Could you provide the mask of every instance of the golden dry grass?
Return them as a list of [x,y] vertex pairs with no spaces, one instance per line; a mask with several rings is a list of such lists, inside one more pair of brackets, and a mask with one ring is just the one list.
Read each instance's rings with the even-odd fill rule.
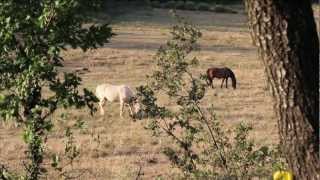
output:
[[[275,116],[272,110],[272,100],[267,89],[262,63],[258,58],[256,50],[252,45],[246,25],[246,18],[241,8],[239,14],[220,14],[205,12],[178,11],[182,14],[201,26],[203,37],[200,42],[202,51],[194,53],[200,60],[200,67],[195,69],[194,73],[204,73],[209,66],[227,66],[234,70],[238,83],[237,90],[227,89],[219,89],[220,81],[215,82],[216,89],[209,89],[202,106],[207,106],[212,103],[216,109],[217,117],[229,128],[242,121],[250,123],[254,126],[252,137],[260,144],[278,144],[278,139]],[[105,106],[106,114],[102,118],[98,113],[91,117],[87,110],[59,110],[53,118],[55,123],[54,131],[48,138],[47,151],[63,153],[63,135],[65,127],[72,125],[77,119],[85,120],[86,126],[85,130],[75,130],[76,143],[79,147],[81,152],[80,156],[74,165],[74,169],[84,173],[79,179],[134,179],[141,165],[144,179],[153,179],[159,175],[163,176],[167,179],[171,179],[176,170],[172,168],[169,162],[161,153],[161,146],[171,142],[162,138],[153,138],[150,132],[144,129],[147,120],[134,122],[127,116],[123,119],[119,118],[119,104],[108,104]],[[70,71],[83,68],[89,68],[89,72],[81,74],[83,81],[82,86],[94,90],[95,86],[101,83],[107,82],[115,84],[127,84],[134,87],[145,83],[146,75],[152,72],[154,62],[152,58],[158,47],[168,39],[168,29],[172,22],[166,10],[138,11],[134,14],[125,14],[119,17],[113,25],[116,36],[102,48],[84,53],[77,49],[65,52],[65,67],[60,71]],[[22,170],[23,166],[25,146],[21,138],[23,129],[14,127],[13,123],[1,123],[0,125],[0,162],[7,164],[13,170]],[[160,97],[160,102],[169,106],[173,105],[164,97]],[[49,173],[49,179],[57,179],[56,175]],[[66,120],[60,117],[62,113],[66,114]],[[96,140],[99,135],[100,143]]]

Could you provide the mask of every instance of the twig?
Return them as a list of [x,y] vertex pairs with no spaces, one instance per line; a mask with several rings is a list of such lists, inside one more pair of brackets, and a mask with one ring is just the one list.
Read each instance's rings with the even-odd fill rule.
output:
[[[161,128],[169,135],[174,139],[180,144],[181,144],[181,145],[185,151],[185,153],[186,151],[188,155],[190,158],[193,153],[193,151],[189,148],[187,147],[185,142],[177,137],[174,133],[169,130],[168,130],[169,128],[167,123],[165,119],[163,119],[167,128],[167,129],[163,128],[164,127],[158,126]],[[192,160],[191,162],[193,167],[196,167],[193,159],[190,160]]]
[[219,151],[220,159],[222,160],[223,164],[225,167],[227,172],[229,172],[229,170],[225,157],[225,153],[224,148],[222,148],[222,152],[221,153],[221,148],[219,147],[215,138],[212,130],[210,126],[209,127],[209,123],[205,117],[204,113],[202,111],[199,106],[195,101],[194,104],[196,106],[197,110],[201,117],[201,118],[205,123],[209,131],[209,133],[214,144],[218,150]]
[[136,180],[138,180],[141,175],[143,175],[143,173],[141,173],[142,169],[142,166],[140,164],[138,173],[135,179]]

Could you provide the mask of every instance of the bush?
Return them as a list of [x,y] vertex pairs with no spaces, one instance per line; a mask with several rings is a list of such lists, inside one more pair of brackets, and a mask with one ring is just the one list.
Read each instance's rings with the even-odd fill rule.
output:
[[192,1],[186,1],[185,4],[185,6],[184,6],[186,10],[195,10],[196,8],[196,4]]
[[239,0],[216,0],[215,2],[219,4],[230,4],[241,3],[241,1]]
[[160,2],[158,1],[151,1],[151,6],[155,8],[160,8],[161,6]]
[[147,5],[148,6],[152,6],[152,2],[149,0],[143,0],[143,4]]
[[185,5],[184,1],[177,1],[175,6],[177,10],[178,9],[185,9]]
[[197,10],[202,11],[209,11],[210,9],[210,4],[206,3],[199,3],[196,7]]
[[[174,26],[171,32],[172,38],[164,45],[160,47],[155,57],[157,68],[148,78],[148,84],[137,88],[139,102],[141,102],[144,112],[149,116],[147,129],[151,130],[154,136],[159,136],[171,138],[174,145],[164,146],[163,151],[173,165],[181,170],[182,179],[250,179],[270,176],[274,166],[278,161],[279,157],[278,150],[265,146],[259,146],[252,140],[248,138],[252,127],[244,123],[241,123],[235,127],[226,129],[221,122],[217,120],[214,111],[213,106],[206,108],[202,101],[206,93],[206,76],[199,74],[193,74],[192,69],[200,64],[197,58],[191,56],[192,51],[196,50],[197,41],[201,36],[200,30],[188,23],[183,19],[178,17],[179,24]],[[158,106],[157,94],[164,94],[172,100],[178,108],[174,110],[168,107]],[[280,168],[284,167],[280,164]]]
[[165,8],[175,8],[176,6],[176,2],[174,1],[169,1],[167,2],[162,4],[162,7]]
[[218,6],[214,7],[212,11],[219,13],[230,13],[235,14],[238,12],[236,11],[235,11],[229,8],[223,7],[225,6],[217,5]]
[[[61,74],[59,68],[63,66],[64,56],[62,53],[68,47],[74,49],[78,48],[85,52],[90,49],[94,49],[107,43],[109,39],[113,34],[110,27],[106,24],[94,23],[89,26],[83,27],[88,22],[87,14],[78,12],[97,11],[101,4],[97,1],[78,1],[61,0],[57,1],[4,1],[7,3],[1,3],[0,24],[1,33],[0,34],[0,80],[0,92],[3,96],[0,102],[0,112],[1,120],[13,120],[23,126],[23,139],[27,146],[25,151],[23,179],[36,180],[44,178],[48,172],[46,164],[46,146],[47,138],[50,134],[54,125],[52,115],[60,108],[78,108],[89,107],[91,115],[96,111],[95,104],[98,100],[92,92],[85,88],[80,92],[81,78],[74,72],[66,72]],[[36,10],[27,7],[36,7]],[[31,41],[35,39],[38,41]],[[15,39],[18,38],[19,42]]]

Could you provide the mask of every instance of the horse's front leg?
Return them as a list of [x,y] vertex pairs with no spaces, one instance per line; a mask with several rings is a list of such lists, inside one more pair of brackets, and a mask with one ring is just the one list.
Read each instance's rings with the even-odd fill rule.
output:
[[223,85],[225,78],[222,79],[221,88],[223,88]]
[[124,103],[123,101],[120,101],[120,117],[123,118],[123,114],[122,116],[123,113]]
[[132,105],[133,104],[129,103],[129,108],[131,116],[134,117],[134,115],[132,109]]
[[228,88],[228,76],[226,79],[226,83],[225,81],[226,85],[226,88]]

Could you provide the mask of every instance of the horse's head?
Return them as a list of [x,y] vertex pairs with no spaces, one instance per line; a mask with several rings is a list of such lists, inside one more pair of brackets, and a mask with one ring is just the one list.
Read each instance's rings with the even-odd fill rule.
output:
[[236,81],[234,80],[233,79],[232,84],[233,89],[236,89]]
[[233,89],[236,89],[236,85],[237,81],[235,75],[231,69],[227,68],[228,75],[231,79],[232,81],[232,85]]
[[135,97],[133,97],[132,100],[133,107],[135,115],[136,114],[138,114],[141,109],[141,107],[140,103],[139,103],[137,98]]

